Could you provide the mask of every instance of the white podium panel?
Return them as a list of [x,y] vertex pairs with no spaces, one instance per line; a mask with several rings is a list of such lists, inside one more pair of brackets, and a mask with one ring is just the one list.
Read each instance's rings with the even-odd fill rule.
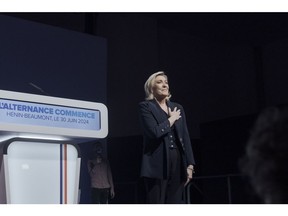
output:
[[80,170],[80,158],[78,150],[74,145],[47,142],[43,141],[37,141],[17,140],[5,144],[3,158],[6,188],[6,203],[17,204],[69,204],[78,203],[79,174]]

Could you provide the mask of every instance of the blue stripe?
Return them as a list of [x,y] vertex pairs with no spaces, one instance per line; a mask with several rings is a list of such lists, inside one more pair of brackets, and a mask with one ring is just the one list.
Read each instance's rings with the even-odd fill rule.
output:
[[62,151],[63,147],[62,149],[62,144],[60,144],[60,204],[63,204],[63,166],[62,162],[63,158],[62,153],[63,149]]

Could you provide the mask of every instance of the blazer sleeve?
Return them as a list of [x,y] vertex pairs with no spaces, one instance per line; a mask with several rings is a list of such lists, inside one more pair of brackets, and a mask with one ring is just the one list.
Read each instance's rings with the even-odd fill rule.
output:
[[164,120],[162,121],[164,122],[160,122],[158,117],[156,116],[157,111],[152,107],[151,106],[149,101],[146,101],[139,103],[139,111],[140,121],[144,135],[145,136],[151,139],[155,139],[160,138],[164,136],[168,133],[171,132],[170,123],[168,119]]

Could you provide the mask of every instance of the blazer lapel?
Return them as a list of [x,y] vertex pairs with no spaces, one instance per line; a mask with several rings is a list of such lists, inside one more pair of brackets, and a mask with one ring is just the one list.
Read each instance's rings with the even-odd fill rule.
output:
[[170,101],[167,101],[167,104],[170,109],[173,110],[175,107],[174,103]]
[[163,118],[165,117],[162,112],[161,108],[158,103],[154,100],[151,100],[149,104],[151,111],[153,115],[159,124],[160,123],[164,121],[168,119]]

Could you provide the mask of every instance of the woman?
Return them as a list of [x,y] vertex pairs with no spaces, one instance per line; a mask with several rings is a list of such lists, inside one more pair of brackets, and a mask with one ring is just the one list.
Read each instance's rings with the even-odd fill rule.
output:
[[186,122],[185,114],[182,106],[169,100],[171,96],[169,90],[168,79],[164,72],[160,71],[153,74],[149,77],[144,86],[146,96],[146,100],[139,104],[140,121],[143,131],[143,152],[141,172],[141,176],[144,177],[144,182],[146,189],[147,203],[163,204],[164,203],[184,203],[183,195],[184,191],[184,185],[188,183],[192,178],[195,163],[187,127]]

